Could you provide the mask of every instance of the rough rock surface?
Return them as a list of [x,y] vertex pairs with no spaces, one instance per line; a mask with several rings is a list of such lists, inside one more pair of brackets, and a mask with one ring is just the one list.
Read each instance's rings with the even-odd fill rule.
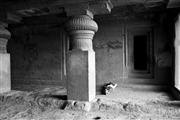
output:
[[[168,95],[160,92],[158,98],[160,99],[151,98],[141,102],[141,103],[136,102],[132,101],[134,100],[125,102],[122,100],[105,99],[109,96],[100,96],[102,97],[97,96],[96,100],[90,103],[86,102],[72,101],[67,101],[65,89],[59,88],[48,88],[38,91],[27,92],[17,91],[13,91],[6,93],[0,95],[0,120],[128,120],[176,120],[180,119],[180,102],[178,101],[167,99]],[[139,93],[140,96],[141,94],[143,98],[143,94]]]

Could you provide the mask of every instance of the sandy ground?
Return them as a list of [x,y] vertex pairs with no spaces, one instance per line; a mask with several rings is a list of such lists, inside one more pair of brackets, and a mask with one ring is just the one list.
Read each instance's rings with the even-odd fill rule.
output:
[[163,91],[147,89],[147,86],[141,87],[143,86],[133,87],[128,86],[124,87],[120,86],[114,90],[111,94],[107,95],[97,95],[97,98],[93,102],[89,103],[85,102],[67,101],[66,90],[61,87],[50,87],[36,91],[27,92],[17,91],[13,91],[6,93],[0,95],[0,120],[180,120],[180,101],[175,100],[165,92]]

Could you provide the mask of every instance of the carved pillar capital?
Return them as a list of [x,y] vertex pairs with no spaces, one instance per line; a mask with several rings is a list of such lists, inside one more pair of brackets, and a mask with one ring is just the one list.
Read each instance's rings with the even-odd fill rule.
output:
[[9,38],[10,40],[11,34],[6,28],[6,24],[0,23],[0,53],[7,53],[7,49],[6,48],[8,40]]
[[88,30],[92,31],[97,32],[98,28],[98,27],[95,21],[92,19],[87,15],[78,15],[80,16],[75,16],[70,18],[66,25],[66,27],[68,31],[79,30]]
[[86,50],[93,50],[92,44],[92,40],[94,36],[95,32],[97,32],[98,28],[98,26],[94,20],[93,21],[93,16],[95,15],[102,14],[106,14],[110,13],[113,6],[111,2],[111,0],[100,0],[96,1],[92,0],[94,1],[89,1],[83,2],[79,4],[75,4],[67,5],[65,8],[65,9],[67,16],[74,16],[76,17],[71,17],[69,21],[67,22],[65,26],[68,33],[69,33],[72,44],[72,49],[80,49],[85,51]]
[[93,50],[92,41],[92,40],[94,36],[95,32],[97,32],[98,28],[98,26],[96,22],[90,17],[87,15],[80,15],[78,16],[70,17],[69,21],[67,22],[65,26],[68,33],[69,33],[71,42],[72,42],[73,48],[71,49],[80,49],[84,51],[87,50]]

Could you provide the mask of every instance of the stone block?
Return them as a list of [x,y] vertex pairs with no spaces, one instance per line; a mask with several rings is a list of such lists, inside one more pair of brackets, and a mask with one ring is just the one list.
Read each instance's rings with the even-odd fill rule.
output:
[[71,110],[80,111],[84,111],[89,112],[91,109],[91,104],[93,103],[89,102],[86,102],[82,101],[84,102],[80,101],[73,101],[69,100],[71,101],[67,101],[67,103],[64,109],[67,110]]
[[0,54],[0,93],[7,92],[11,90],[11,86],[10,71],[10,54]]

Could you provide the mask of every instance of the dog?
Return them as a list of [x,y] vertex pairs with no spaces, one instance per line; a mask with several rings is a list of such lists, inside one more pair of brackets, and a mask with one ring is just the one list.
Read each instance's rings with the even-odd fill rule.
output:
[[110,82],[108,83],[103,86],[102,92],[105,96],[106,95],[112,92],[117,86],[117,84]]

